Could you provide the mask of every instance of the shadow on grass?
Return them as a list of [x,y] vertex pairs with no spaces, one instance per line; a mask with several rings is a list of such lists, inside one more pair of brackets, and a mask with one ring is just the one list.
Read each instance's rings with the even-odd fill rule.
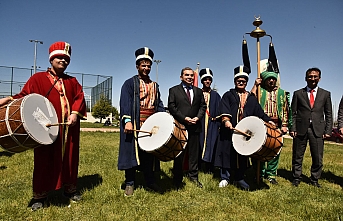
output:
[[15,154],[10,152],[4,151],[0,151],[0,157],[4,156],[9,157],[13,156]]
[[[0,157],[11,157],[15,154],[10,152],[5,151],[0,151]],[[6,167],[8,166],[2,165],[0,166],[0,170],[4,170],[8,168]]]
[[[323,171],[321,177],[321,178],[326,180],[330,182],[341,186],[342,190],[343,188],[343,177],[340,177],[334,174],[330,171]],[[293,178],[292,171],[290,171],[283,169],[278,169],[278,175],[291,182],[293,181]],[[311,180],[310,177],[303,175],[302,176],[302,182],[309,184],[311,184]]]
[[[291,183],[293,182],[293,175],[292,171],[291,171],[284,169],[278,169],[278,176],[282,177],[287,180]],[[311,180],[307,175],[306,177],[303,173],[301,177],[301,181],[308,184],[311,184]]]
[[[87,191],[91,190],[98,186],[103,182],[102,177],[98,174],[94,174],[92,175],[86,175],[78,178],[78,182],[77,187],[78,189],[81,193]],[[48,207],[52,205],[59,207],[65,207],[69,206],[71,202],[70,202],[69,198],[64,197],[63,194],[63,188],[61,189],[56,191],[52,191],[49,195],[45,203],[44,207]],[[31,199],[29,203],[28,202],[28,207],[31,207],[34,202],[35,204],[35,200]]]
[[[284,169],[278,169],[277,174],[278,172],[278,176],[282,177],[287,180],[291,183],[293,182],[293,175],[292,171],[291,171]],[[306,184],[311,184],[311,179],[309,177],[304,175],[303,173],[302,175],[301,182],[308,183]]]
[[257,176],[257,172],[255,167],[252,166],[246,170],[245,174],[245,178],[246,182],[250,185],[250,189],[248,190],[251,192],[266,189],[270,189],[269,185],[267,185],[264,181],[263,183],[263,179],[260,179],[258,183],[256,177]]
[[[164,193],[173,189],[177,189],[173,186],[173,181],[172,177],[169,177],[164,171],[160,170],[159,170],[155,172],[155,180],[157,184],[161,187],[162,191],[162,193]],[[135,183],[135,189],[138,188],[143,188],[147,190],[149,190],[146,186],[144,175],[142,171],[137,170],[136,172]],[[124,181],[121,185],[121,189],[124,190],[125,190],[125,183]]]
[[91,190],[100,185],[103,181],[102,176],[98,174],[95,174],[91,175],[86,175],[78,178],[78,189],[82,192]]
[[340,177],[334,174],[330,171],[323,171],[322,174],[322,178],[325,179],[330,182],[341,186],[342,190],[343,188],[343,177]]
[[293,178],[292,171],[291,171],[284,169],[279,169],[277,170],[278,176],[282,177],[287,180],[291,182],[293,181]]

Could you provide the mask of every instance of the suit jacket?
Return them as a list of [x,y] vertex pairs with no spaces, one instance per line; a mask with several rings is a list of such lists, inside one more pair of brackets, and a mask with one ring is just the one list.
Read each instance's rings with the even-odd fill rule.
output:
[[[202,129],[200,119],[203,117],[206,110],[206,105],[202,91],[200,88],[194,87],[193,88],[194,97],[191,105],[189,101],[186,93],[181,83],[169,89],[168,104],[168,109],[171,115],[180,123],[184,124],[188,132],[193,132],[200,133]],[[184,120],[186,116],[191,118],[198,117],[199,121],[194,125],[188,125]]]
[[314,132],[317,137],[321,137],[325,134],[331,134],[332,126],[332,111],[331,96],[330,92],[318,87],[318,90],[316,95],[315,102],[313,108],[310,107],[310,101],[309,103],[308,93],[305,87],[294,92],[291,105],[293,120],[293,124],[290,132],[297,132],[297,135],[302,136],[306,134],[307,130],[310,125],[310,119],[312,122]]

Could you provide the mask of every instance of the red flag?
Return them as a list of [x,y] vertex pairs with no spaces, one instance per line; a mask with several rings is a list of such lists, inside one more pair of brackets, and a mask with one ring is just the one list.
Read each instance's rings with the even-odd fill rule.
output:
[[198,87],[198,81],[199,83],[198,78],[198,76],[200,63],[197,63],[197,67],[195,71],[194,69],[194,77],[193,86]]

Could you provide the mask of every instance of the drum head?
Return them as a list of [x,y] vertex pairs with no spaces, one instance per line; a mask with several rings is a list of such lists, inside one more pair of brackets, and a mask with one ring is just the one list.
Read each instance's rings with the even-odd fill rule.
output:
[[266,132],[266,128],[263,122],[260,118],[254,116],[250,116],[245,118],[244,118],[236,125],[236,129],[247,133],[251,135],[250,139],[240,133],[235,131],[232,137],[233,145],[236,151],[240,154],[246,156],[248,156],[256,152],[261,149],[262,146],[265,142],[267,136]]
[[23,125],[26,131],[32,139],[41,144],[44,145],[52,144],[56,139],[58,135],[59,130],[59,126],[46,127],[46,124],[51,124],[58,123],[58,118],[55,110],[53,106],[48,99],[38,94],[31,94],[26,96],[25,96],[21,104],[21,113]]
[[153,133],[151,136],[147,133],[139,132],[138,135],[138,142],[141,149],[146,151],[149,152],[153,151],[161,147],[167,142],[168,142],[173,132],[174,128],[174,118],[169,114],[165,112],[159,112],[152,115],[145,121],[140,129],[140,130],[145,131],[152,131]]

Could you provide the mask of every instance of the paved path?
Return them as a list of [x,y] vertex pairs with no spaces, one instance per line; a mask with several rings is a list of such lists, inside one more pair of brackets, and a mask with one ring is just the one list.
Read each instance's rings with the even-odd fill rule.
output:
[[118,132],[120,131],[119,128],[80,128],[80,131],[93,132],[97,131],[106,132]]

